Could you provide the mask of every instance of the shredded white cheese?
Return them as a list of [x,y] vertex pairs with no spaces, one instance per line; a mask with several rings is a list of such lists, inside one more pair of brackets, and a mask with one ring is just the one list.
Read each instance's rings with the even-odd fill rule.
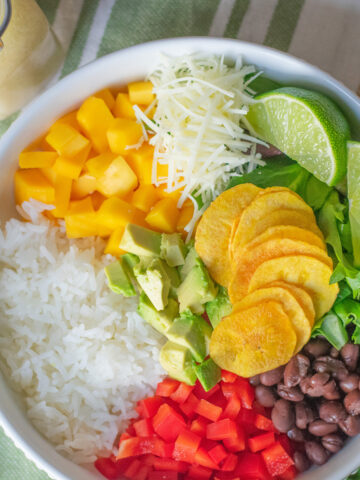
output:
[[[245,76],[255,72],[254,66],[243,66],[239,57],[233,66],[226,65],[223,57],[214,55],[194,54],[175,58],[163,57],[162,62],[147,78],[153,83],[156,96],[156,109],[152,121],[147,115],[155,105],[151,105],[145,113],[135,106],[136,116],[143,126],[143,140],[148,138],[148,130],[153,135],[149,141],[155,148],[152,175],[152,183],[157,186],[166,184],[166,192],[183,189],[178,205],[179,209],[188,197],[194,204],[194,214],[186,229],[190,236],[197,221],[212,200],[223,191],[231,177],[253,170],[258,165],[263,163],[260,155],[256,153],[256,143],[264,143],[245,132],[247,125],[245,117],[248,111],[248,105],[253,102]],[[167,176],[158,176],[158,165],[167,165]],[[200,200],[201,208],[194,197]]]

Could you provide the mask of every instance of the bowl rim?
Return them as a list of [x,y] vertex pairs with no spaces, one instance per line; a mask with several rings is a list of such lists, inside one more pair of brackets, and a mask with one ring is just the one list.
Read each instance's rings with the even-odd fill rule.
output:
[[[57,82],[29,103],[22,111],[18,117],[0,139],[0,159],[11,145],[16,141],[17,136],[33,118],[37,111],[43,109],[50,99],[55,97],[57,92],[71,88],[71,82],[77,76],[94,75],[95,72],[101,72],[103,67],[109,65],[117,59],[130,54],[136,55],[143,50],[154,48],[161,51],[161,47],[172,50],[176,55],[176,46],[185,45],[194,51],[201,51],[202,47],[206,47],[204,51],[211,51],[211,45],[218,48],[222,46],[225,52],[226,46],[236,45],[239,50],[243,50],[243,55],[250,57],[255,52],[263,52],[275,60],[284,60],[305,69],[313,74],[316,78],[324,80],[328,89],[346,98],[350,106],[349,111],[358,110],[357,115],[360,121],[360,98],[341,82],[319,68],[291,54],[266,46],[236,39],[198,36],[185,36],[187,37],[167,38],[146,42],[115,51],[97,59],[75,70]],[[5,415],[2,406],[2,402],[0,398],[0,423],[6,434],[12,439],[16,446],[22,450],[27,458],[35,463],[38,468],[44,471],[51,477],[58,480],[67,480],[71,479],[63,472],[59,471],[57,467],[51,463],[35,448],[25,440],[12,420]],[[356,458],[344,465],[345,474],[350,474],[360,463]],[[94,480],[100,478],[89,472],[86,477]],[[51,445],[50,441],[44,440]]]

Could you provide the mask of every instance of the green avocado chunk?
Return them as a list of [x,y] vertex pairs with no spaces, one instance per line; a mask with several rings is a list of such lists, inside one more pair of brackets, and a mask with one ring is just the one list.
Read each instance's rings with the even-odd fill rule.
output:
[[185,262],[183,266],[180,269],[180,274],[181,280],[184,280],[187,275],[196,264],[196,260],[200,258],[195,249],[194,245],[192,243],[191,246],[188,246],[188,252],[185,258]]
[[143,258],[140,263],[134,267],[134,274],[140,286],[158,311],[165,309],[168,303],[169,292],[171,285],[171,281],[164,267],[164,262],[158,258],[151,258],[149,259]]
[[120,242],[120,248],[128,252],[141,256],[152,256],[160,257],[161,241],[161,234],[134,224],[128,224],[125,229],[124,233]]
[[194,385],[196,381],[196,375],[194,369],[194,362],[190,350],[179,344],[168,341],[164,345],[161,350],[159,359],[160,363],[169,376],[187,384]]
[[200,364],[194,366],[195,373],[198,379],[205,391],[211,390],[221,379],[221,368],[217,366],[213,360],[209,358]]
[[207,346],[206,342],[199,319],[203,321],[202,317],[189,313],[182,315],[176,319],[168,331],[167,336],[170,341],[183,346],[189,349],[194,359],[198,362],[202,362],[206,356],[207,352]]
[[189,308],[194,313],[200,314],[204,312],[204,304],[214,299],[217,293],[217,289],[208,272],[205,266],[200,258],[196,258],[194,262],[195,263],[178,288],[178,298],[180,306],[180,313]]
[[139,299],[138,309],[138,313],[142,316],[142,318],[161,334],[166,335],[168,330],[172,325],[174,320],[178,315],[178,304],[176,300],[169,297],[168,304],[164,309],[159,311],[155,309],[152,303],[144,292],[141,292]]
[[215,328],[220,322],[223,318],[231,313],[232,309],[232,305],[229,299],[227,291],[223,286],[219,286],[218,294],[214,299],[206,303],[205,308],[207,314],[211,323],[212,327]]
[[140,259],[137,255],[130,253],[125,253],[127,254],[123,254],[120,258],[124,269],[127,273],[133,284],[135,288],[135,289],[139,289],[139,286],[136,280],[133,269],[140,261]]
[[122,261],[120,257],[120,259],[106,266],[104,270],[108,281],[109,288],[117,294],[121,294],[127,297],[135,296],[137,294],[130,276],[129,275],[126,266],[125,268]]
[[167,234],[163,233],[161,241],[161,258],[163,258],[170,267],[175,267],[179,266],[184,265],[185,261],[186,250],[185,245],[180,235],[176,233],[172,234]]

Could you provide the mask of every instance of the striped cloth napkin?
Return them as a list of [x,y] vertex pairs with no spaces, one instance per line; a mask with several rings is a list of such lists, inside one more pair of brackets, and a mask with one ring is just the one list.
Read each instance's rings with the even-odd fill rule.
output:
[[[64,63],[54,82],[79,67],[105,54],[136,44],[161,38],[191,36],[229,37],[266,45],[288,52],[322,68],[360,95],[360,0],[133,0],[37,0],[47,17],[67,53]],[[0,429],[0,480],[48,480],[48,476],[36,468],[13,444]],[[15,115],[0,123],[0,137],[14,119]]]

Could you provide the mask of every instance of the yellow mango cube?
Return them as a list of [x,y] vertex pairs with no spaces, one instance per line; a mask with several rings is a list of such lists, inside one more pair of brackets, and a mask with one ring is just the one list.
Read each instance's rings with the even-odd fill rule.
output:
[[155,229],[164,232],[169,233],[173,233],[176,231],[176,227],[179,215],[179,211],[176,205],[176,201],[171,198],[163,198],[155,204],[151,211],[148,214],[145,219],[146,222]]
[[177,223],[176,230],[181,233],[185,231],[184,230],[186,226],[190,221],[193,216],[194,210],[193,204],[188,206],[184,206],[181,208]]
[[101,225],[113,231],[114,230],[129,223],[138,223],[138,219],[142,217],[141,216],[142,212],[140,212],[132,205],[117,197],[110,197],[103,202],[98,211],[98,220]]
[[89,146],[75,156],[71,158],[63,156],[58,157],[53,167],[56,174],[75,180],[79,177],[87,159],[91,147]]
[[37,169],[26,169],[22,170],[15,171],[14,181],[15,197],[16,204],[20,205],[25,201],[27,201],[31,198],[47,204],[54,204],[55,198],[55,189],[44,175]]
[[99,209],[102,204],[106,199],[107,198],[100,193],[96,191],[92,194],[90,196],[93,206],[96,212]]
[[46,167],[48,168],[43,168],[39,169],[40,171],[44,176],[50,183],[50,184],[54,186],[55,184],[56,179],[57,175],[53,168],[51,167]]
[[58,175],[56,178],[54,186],[55,188],[55,209],[50,212],[56,218],[63,218],[67,212],[69,206],[71,193],[72,181],[71,179]]
[[167,192],[167,184],[163,184],[158,187],[157,188],[158,194],[160,198],[170,198],[172,199],[177,203],[181,195],[182,191],[182,189],[179,189],[171,192]]
[[117,258],[119,257],[126,252],[120,248],[120,242],[124,232],[125,228],[126,227],[122,226],[113,231],[108,240],[107,244],[103,253],[112,255]]
[[130,119],[135,120],[136,118],[132,103],[130,102],[129,95],[125,93],[118,93],[117,97],[115,102],[114,113],[116,117],[126,118]]
[[46,137],[46,141],[57,151],[60,156],[71,158],[76,156],[90,145],[89,140],[82,135],[74,128],[67,124],[63,123],[57,123],[51,127],[49,132]]
[[62,117],[61,117],[52,125],[65,124],[66,124],[72,127],[77,130],[81,129],[77,120],[77,112],[76,110],[66,114]]
[[132,104],[136,104],[149,105],[155,100],[155,96],[153,92],[153,84],[150,82],[141,81],[143,82],[136,82],[128,84],[128,89],[130,101]]
[[121,154],[125,154],[128,152],[127,147],[137,144],[140,140],[143,134],[141,125],[135,121],[129,119],[123,118],[116,118],[111,123],[107,131],[107,137],[110,149],[113,153]]
[[108,143],[106,133],[110,125],[114,118],[109,108],[103,99],[92,96],[83,102],[77,113],[77,119],[82,129],[91,141],[96,152],[99,153],[105,152],[108,148]]
[[159,199],[157,191],[153,185],[140,185],[140,187],[134,192],[132,197],[131,202],[135,207],[144,212],[148,212],[151,208]]
[[127,151],[126,159],[138,178],[140,184],[145,185],[152,185],[152,167],[154,152],[154,147],[145,142],[139,149],[132,149]]
[[65,221],[66,231],[68,238],[80,238],[90,236],[94,236],[98,234],[97,217],[90,197],[86,197],[85,199],[71,202],[67,213],[65,216]]
[[79,178],[73,181],[72,188],[71,196],[72,200],[78,200],[83,198],[92,193],[96,190],[96,178],[88,173],[84,173],[79,176]]
[[113,160],[117,158],[117,155],[110,152],[106,152],[91,158],[86,162],[85,166],[88,173],[97,179],[104,175],[104,173],[111,164]]
[[51,167],[54,163],[58,156],[56,152],[36,151],[30,152],[24,152],[20,153],[19,158],[19,166],[24,169],[31,168],[46,168]]
[[94,94],[94,97],[102,99],[106,104],[111,111],[113,110],[115,103],[115,99],[110,89],[106,88]]

